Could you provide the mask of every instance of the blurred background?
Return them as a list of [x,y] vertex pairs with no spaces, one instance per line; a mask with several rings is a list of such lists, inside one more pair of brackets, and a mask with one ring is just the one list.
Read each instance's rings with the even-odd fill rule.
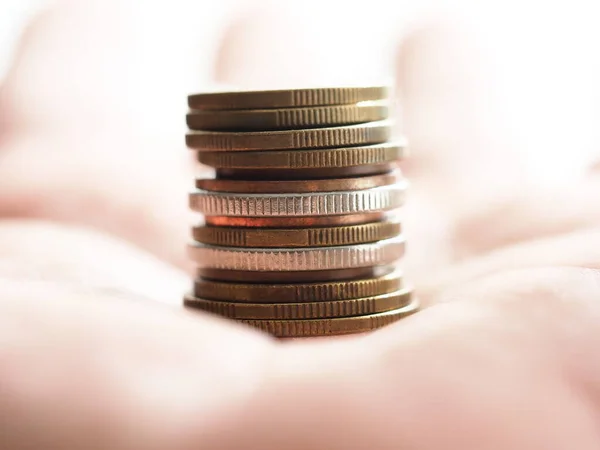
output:
[[3,0],[2,7],[2,13],[0,16],[0,79],[2,79],[5,75],[17,44],[19,36],[28,20],[46,3],[42,0]]
[[[90,12],[87,26],[107,34],[124,31],[138,42],[136,61],[129,61],[131,74],[152,70],[134,81],[141,91],[163,75],[177,73],[178,85],[158,93],[154,103],[157,110],[183,104],[182,95],[209,82],[205,74],[199,75],[202,66],[217,56],[209,41],[223,39],[228,26],[243,21],[245,38],[260,41],[260,33],[274,35],[268,46],[240,55],[244,67],[226,75],[222,81],[238,84],[284,86],[311,81],[336,83],[383,75],[391,75],[395,46],[404,35],[419,39],[419,30],[437,30],[427,37],[431,42],[416,55],[406,55],[442,72],[444,84],[428,95],[451,95],[451,84],[467,77],[481,98],[476,100],[483,113],[489,94],[504,98],[505,107],[512,110],[503,117],[512,139],[539,153],[525,157],[529,165],[537,165],[539,154],[545,154],[544,166],[536,168],[540,181],[575,176],[584,163],[572,154],[597,155],[599,97],[600,53],[595,49],[600,37],[600,30],[595,23],[599,8],[595,2],[587,0],[544,2],[536,0],[458,0],[452,1],[420,0],[384,1],[380,0],[348,2],[329,0],[295,2],[171,0],[106,2],[104,8],[97,2],[83,0],[78,7],[110,11],[114,7],[112,17]],[[20,36],[34,16],[60,2],[49,0],[1,0],[0,5],[0,81],[6,76]],[[312,54],[319,62],[311,65],[311,74],[302,70],[303,62],[295,67],[294,59],[301,61],[320,40],[327,49],[325,56]],[[279,58],[277,70],[261,71],[261,60]],[[491,73],[495,76],[486,86],[475,85]],[[448,55],[438,47],[450,36]],[[305,35],[291,43],[285,38],[302,33],[305,27]],[[65,19],[63,27],[78,27]],[[147,128],[154,129],[153,120],[146,120]],[[178,116],[171,120],[182,122]]]
[[[599,159],[600,82],[600,28],[596,23],[599,8],[594,1],[480,0],[317,1],[197,0],[144,1],[124,0],[84,1],[0,0],[0,214],[40,216],[86,224],[125,238],[178,265],[184,265],[183,245],[189,221],[185,198],[193,172],[184,144],[186,94],[226,85],[258,89],[389,81],[396,87],[398,131],[407,134],[413,155],[404,168],[414,185],[408,214],[426,225],[413,230],[412,247],[420,251],[409,259],[414,266],[428,266],[482,252],[501,241],[512,242],[527,238],[553,215],[553,202],[579,215],[577,185]],[[478,231],[466,247],[448,243],[444,236],[470,233]],[[544,205],[531,221],[527,215],[531,204]],[[513,216],[521,218],[510,226],[498,220]]]

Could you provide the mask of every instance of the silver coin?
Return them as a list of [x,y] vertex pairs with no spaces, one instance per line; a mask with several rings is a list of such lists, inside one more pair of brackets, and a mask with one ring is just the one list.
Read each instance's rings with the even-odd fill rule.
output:
[[200,190],[196,190],[189,195],[189,204],[191,209],[209,216],[282,217],[291,217],[356,214],[372,212],[387,211],[402,206],[408,186],[406,179],[396,184],[369,189],[353,191],[307,193],[257,194],[223,193]]
[[405,239],[403,235],[393,238],[367,244],[329,247],[285,248],[256,248],[252,249],[215,246],[196,243],[190,244],[188,248],[190,258],[201,268],[248,271],[304,271],[348,269],[390,264],[403,256],[405,249]]

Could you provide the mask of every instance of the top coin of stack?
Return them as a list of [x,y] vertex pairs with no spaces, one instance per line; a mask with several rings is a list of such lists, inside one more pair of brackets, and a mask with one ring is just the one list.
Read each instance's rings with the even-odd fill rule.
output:
[[196,190],[190,194],[190,208],[205,215],[205,222],[193,228],[189,254],[198,267],[193,292],[186,296],[185,304],[240,321],[280,337],[317,336],[366,332],[393,322],[416,311],[418,304],[395,264],[404,253],[405,241],[401,233],[401,225],[392,212],[403,204],[407,184],[396,165],[406,149],[403,141],[390,142],[391,128],[387,87],[357,87],[201,93],[189,96],[187,146],[197,152],[199,162],[217,169],[215,179],[196,179]]

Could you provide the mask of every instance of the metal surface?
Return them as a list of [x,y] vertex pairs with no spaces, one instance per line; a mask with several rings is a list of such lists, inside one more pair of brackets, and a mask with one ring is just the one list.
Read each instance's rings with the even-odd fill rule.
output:
[[255,193],[295,193],[318,192],[333,192],[370,189],[393,184],[401,180],[401,172],[398,170],[389,173],[369,176],[333,179],[303,180],[266,180],[234,180],[212,179],[197,179],[195,184],[198,189],[214,192]]
[[217,300],[226,300],[234,302],[267,303],[290,303],[332,301],[377,296],[398,290],[403,287],[402,274],[399,270],[395,270],[391,267],[381,267],[379,276],[353,280],[288,284],[267,284],[232,282],[224,282],[206,279],[197,279],[194,283],[194,295],[198,297]]
[[249,181],[260,180],[265,181],[288,180],[301,180],[308,181],[318,179],[346,178],[362,176],[370,176],[383,174],[399,169],[398,163],[387,163],[389,164],[370,165],[334,168],[300,169],[216,169],[216,178],[227,180],[242,180]]
[[273,320],[282,319],[310,319],[357,316],[384,312],[400,308],[410,303],[412,290],[407,289],[377,296],[345,300],[292,303],[241,303],[202,299],[189,295],[184,298],[185,305],[196,308],[222,316],[237,319],[269,319]]
[[303,271],[347,269],[389,264],[400,258],[403,254],[405,249],[405,240],[402,235],[394,238],[366,244],[330,247],[282,248],[260,248],[252,249],[216,246],[196,243],[188,245],[188,253],[191,259],[201,268],[205,267],[219,269],[247,271]]
[[338,318],[330,318],[299,320],[266,320],[244,319],[238,321],[270,333],[277,337],[311,337],[340,335],[367,332],[377,329],[395,322],[404,317],[416,312],[419,306],[418,302],[415,298],[411,303],[403,307],[387,312],[361,316]]
[[340,147],[381,143],[387,141],[391,134],[391,121],[379,121],[362,124],[338,127],[278,131],[246,132],[225,132],[191,131],[186,134],[186,145],[190,148],[202,151],[244,151],[317,148]]
[[193,130],[208,130],[217,131],[224,130],[235,131],[272,130],[310,128],[332,126],[337,126],[384,120],[388,117],[389,111],[388,102],[364,102],[352,105],[327,106],[303,108],[267,109],[207,111],[195,110],[188,112],[186,119],[188,127]]
[[231,152],[216,151],[212,152],[197,152],[198,161],[211,167],[229,169],[309,169],[355,167],[367,165],[375,165],[388,163],[402,159],[406,152],[406,142],[394,142],[367,146],[326,149],[304,150],[266,151]]
[[271,228],[295,228],[316,227],[337,226],[372,223],[385,220],[389,213],[381,212],[334,216],[316,216],[294,217],[239,217],[217,216],[206,216],[204,219],[206,225],[228,227],[248,227]]
[[270,217],[298,217],[307,216],[359,214],[373,212],[381,212],[400,207],[404,201],[408,183],[404,180],[393,185],[356,191],[285,194],[263,194],[221,193],[198,190],[190,194],[189,199],[190,208],[196,211],[211,216]]
[[394,237],[401,233],[401,225],[399,221],[387,221],[366,224],[335,227],[272,229],[258,228],[246,228],[199,226],[192,228],[192,235],[195,240],[205,244],[221,246],[257,248],[255,247],[307,247],[340,246],[366,243]]
[[344,281],[367,278],[378,276],[380,267],[374,266],[350,269],[321,270],[305,271],[247,271],[207,268],[198,268],[197,273],[199,277],[213,280],[224,281],[250,283],[304,283],[319,282]]
[[365,101],[380,100],[389,97],[390,89],[386,86],[370,86],[366,87],[331,87],[299,89],[252,91],[210,92],[188,95],[188,106],[193,109],[223,110],[300,107],[353,104]]

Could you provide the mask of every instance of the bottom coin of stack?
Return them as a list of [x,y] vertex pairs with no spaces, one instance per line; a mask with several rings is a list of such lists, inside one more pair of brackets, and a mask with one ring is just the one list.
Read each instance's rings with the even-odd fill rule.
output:
[[204,223],[194,227],[188,254],[198,267],[193,291],[185,297],[185,305],[235,320],[266,331],[277,337],[323,336],[367,332],[394,322],[418,310],[418,302],[395,264],[404,255],[405,243],[400,222],[392,212],[403,205],[407,183],[394,163],[401,157],[403,145],[389,142],[390,126],[386,120],[387,108],[378,103],[366,106],[362,102],[381,102],[386,91],[383,87],[197,94],[189,97],[188,125],[194,129],[187,136],[187,146],[197,151],[199,161],[215,168],[217,172],[215,179],[196,179],[196,190],[190,194],[190,208],[205,215]]

